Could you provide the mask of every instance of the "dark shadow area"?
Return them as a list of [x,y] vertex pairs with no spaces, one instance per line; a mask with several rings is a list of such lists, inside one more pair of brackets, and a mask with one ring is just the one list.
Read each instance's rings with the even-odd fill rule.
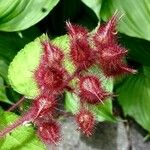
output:
[[138,68],[140,65],[140,63],[144,65],[150,66],[149,60],[150,56],[150,42],[146,40],[138,38],[132,37],[126,36],[128,35],[121,34],[119,35],[120,39],[119,37],[119,42],[121,42],[124,47],[128,49],[129,52],[128,57],[128,58],[132,60],[131,65],[136,68]]
[[[90,29],[92,29],[97,25],[98,21],[97,17],[94,12],[83,3],[79,0],[61,0],[55,8],[51,11],[49,15],[42,20],[38,25],[41,31],[45,33],[45,32],[49,34],[51,36],[58,36],[62,35],[66,33],[65,24],[66,21],[68,21],[79,24],[85,26]],[[45,11],[44,8],[43,11]]]

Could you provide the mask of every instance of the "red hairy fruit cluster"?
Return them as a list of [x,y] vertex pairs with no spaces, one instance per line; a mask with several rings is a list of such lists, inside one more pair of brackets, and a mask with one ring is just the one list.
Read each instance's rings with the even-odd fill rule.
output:
[[[74,64],[76,69],[72,75],[69,74],[62,64],[64,60],[64,55],[61,49],[55,45],[52,44],[48,39],[45,41],[41,41],[43,52],[40,63],[38,67],[34,73],[34,79],[36,80],[40,93],[38,97],[34,99],[33,103],[27,115],[23,116],[22,118],[17,125],[13,124],[12,126],[5,129],[4,131],[0,132],[0,136],[3,136],[9,132],[15,127],[20,124],[26,121],[30,121],[36,125],[37,129],[38,135],[44,142],[48,143],[55,144],[59,141],[61,136],[60,127],[61,127],[57,121],[60,115],[59,111],[59,105],[62,101],[58,99],[62,93],[66,90],[73,93],[77,94],[81,101],[79,111],[78,113],[74,115],[75,119],[80,131],[87,136],[89,136],[93,133],[95,124],[95,117],[88,106],[91,105],[103,104],[107,97],[109,97],[113,94],[106,91],[103,86],[100,79],[96,75],[89,74],[88,69],[93,65],[98,65],[103,72],[106,77],[115,77],[123,74],[130,73],[135,73],[135,70],[128,67],[124,60],[127,53],[126,49],[121,47],[117,42],[116,30],[117,20],[118,20],[115,14],[107,23],[99,27],[96,31],[91,33],[85,28],[78,25],[74,25],[69,22],[65,23],[70,41],[69,45],[70,49],[69,55]],[[76,87],[71,87],[70,81],[77,77],[79,79]]]

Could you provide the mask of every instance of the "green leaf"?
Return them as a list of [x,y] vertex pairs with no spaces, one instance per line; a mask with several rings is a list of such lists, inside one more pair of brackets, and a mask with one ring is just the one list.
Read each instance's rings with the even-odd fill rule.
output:
[[0,101],[5,102],[11,104],[12,104],[7,97],[6,94],[4,83],[3,79],[4,78],[0,77]]
[[[0,75],[5,81],[6,82],[6,86],[9,86],[10,84],[7,77],[8,67],[8,65],[10,62],[14,57],[18,51],[19,50],[27,43],[34,39],[34,38],[40,34],[38,29],[36,27],[32,27],[28,29],[23,31],[23,32],[18,33],[14,33],[0,32]],[[18,96],[10,87],[8,88],[7,89],[7,95],[10,101],[11,99],[12,103],[15,99],[15,101],[18,100]],[[3,100],[6,102],[7,99],[3,97],[3,98],[0,99]],[[2,89],[5,89],[3,86]]]
[[83,4],[84,3],[95,12],[96,16],[100,19],[100,12],[102,1],[103,0],[82,0]]
[[105,121],[116,122],[116,119],[114,115],[113,117],[112,106],[112,99],[107,99],[106,101],[105,99],[104,105],[102,104],[100,104],[96,106],[91,106],[92,110],[96,117],[97,121],[101,121],[99,122]]
[[150,72],[150,68],[146,67],[144,67],[143,72],[136,75],[132,75],[126,79],[123,83],[117,90],[119,96],[118,98],[119,102],[122,107],[125,114],[126,115],[128,115],[134,118],[142,127],[150,132],[150,118],[149,120],[150,114],[150,108],[149,110],[150,102],[150,75],[149,77]]
[[[102,6],[101,11],[101,15],[102,19],[106,21],[111,16],[112,16],[115,11],[118,10],[120,14],[123,14],[123,16],[120,22],[119,23],[119,31],[130,36],[142,38],[148,40],[150,40],[150,33],[149,35],[150,27],[150,18],[149,20],[150,5],[149,0],[110,0],[104,0]],[[135,11],[136,10],[138,11]]]
[[1,0],[0,3],[0,30],[3,31],[18,31],[26,29],[35,24],[45,17],[56,5],[59,1],[59,0],[22,0],[24,1],[16,0],[11,0],[7,1],[5,0]]
[[74,94],[69,92],[65,92],[65,99],[64,97],[65,101],[65,107],[67,110],[68,111],[73,113],[74,114],[78,112],[79,110],[80,104],[79,97],[76,97],[78,96]]
[[[37,138],[34,130],[32,126],[23,125],[10,132],[12,133],[8,135],[4,138],[1,138],[0,141],[0,149],[3,150],[36,150],[46,150],[46,148],[42,142]],[[6,127],[13,122],[19,117],[13,113],[9,112],[2,112],[1,110],[0,115],[0,128],[1,130]]]

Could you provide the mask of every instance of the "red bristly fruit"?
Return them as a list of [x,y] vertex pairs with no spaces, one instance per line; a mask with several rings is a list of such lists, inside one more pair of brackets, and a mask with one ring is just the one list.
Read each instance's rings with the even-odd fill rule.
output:
[[41,140],[42,139],[45,143],[50,144],[54,144],[58,143],[61,139],[60,125],[56,122],[52,120],[51,121],[42,123],[38,126],[38,134]]
[[97,30],[97,31],[93,37],[93,39],[95,43],[96,47],[100,47],[104,45],[115,43],[117,42],[117,33],[116,28],[118,21],[118,19],[117,14],[114,14],[110,20],[105,24],[101,26],[100,25],[98,29]]
[[57,106],[57,102],[56,98],[52,95],[48,95],[44,96],[40,96],[33,101],[33,106],[31,106],[35,109],[37,109],[38,115],[37,117],[40,117],[45,115],[46,114],[54,113],[55,109]]
[[76,67],[80,70],[86,69],[92,65],[95,61],[94,55],[90,46],[88,39],[88,31],[87,29],[77,25],[73,25],[69,22],[66,23],[66,24],[70,40],[70,46],[71,52],[70,50],[70,55]]
[[102,87],[100,80],[95,76],[84,76],[86,77],[81,77],[79,82],[80,94],[79,93],[82,102],[85,102],[93,104],[102,103],[103,103],[103,102],[110,94],[105,91]]
[[93,40],[95,44],[97,51],[98,60],[99,64],[100,65],[102,70],[106,76],[107,77],[113,77],[124,74],[131,73],[136,73],[136,71],[130,68],[125,64],[124,59],[127,53],[127,50],[118,45],[117,40],[116,32],[116,28],[118,21],[118,17],[116,12],[109,21],[104,25],[99,27],[97,31],[93,37]]
[[42,57],[43,61],[42,62],[44,66],[44,64],[50,66],[58,64],[62,64],[61,63],[64,57],[64,55],[61,50],[57,47],[53,45],[53,44],[48,41],[43,41],[42,44],[44,52],[43,59]]
[[135,70],[130,68],[126,65],[124,61],[124,57],[126,56],[127,52],[128,51],[123,48],[115,44],[112,45],[108,46],[107,46],[100,50],[99,53],[99,64],[102,70],[107,77],[111,77],[120,75],[130,73],[136,73],[136,71]]
[[42,91],[44,90],[56,93],[62,90],[65,82],[68,76],[68,75],[65,69],[62,68],[64,67],[55,66],[51,67],[43,65],[41,65],[35,73],[35,78],[37,82],[39,87]]
[[75,119],[79,127],[79,131],[80,129],[83,133],[84,134],[88,137],[91,135],[92,135],[94,128],[95,124],[95,120],[94,116],[89,110],[85,109],[81,110],[76,114]]
[[56,92],[57,92],[63,88],[64,82],[64,81],[67,77],[67,71],[63,68],[61,64],[64,56],[60,49],[53,45],[48,41],[42,41],[41,43],[43,47],[43,55],[42,55],[40,64],[36,71],[34,75],[38,85],[41,90],[45,92],[45,91]]

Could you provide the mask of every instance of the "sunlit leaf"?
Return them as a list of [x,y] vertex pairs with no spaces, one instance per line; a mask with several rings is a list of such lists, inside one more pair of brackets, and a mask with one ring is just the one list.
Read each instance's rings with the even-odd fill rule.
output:
[[15,57],[11,63],[8,70],[8,78],[10,83],[14,90],[28,98],[35,98],[39,93],[38,86],[37,88],[36,82],[33,77],[34,77],[34,72],[40,63],[41,56],[43,51],[42,50],[41,39],[43,38],[47,38],[46,36],[42,36],[42,37],[36,39],[32,42],[28,44],[21,50],[19,52]]
[[[40,35],[39,29],[34,26],[30,28],[21,32],[17,33],[13,32],[13,33],[4,32],[0,32],[0,75],[4,80],[6,84],[7,90],[6,88],[7,97],[13,102],[18,100],[19,98],[18,94],[13,91],[11,87],[10,89],[10,84],[7,77],[8,67],[8,66],[10,62],[14,57],[19,50],[27,43],[28,43],[34,39],[35,37]],[[6,103],[6,98],[1,98],[2,101],[3,99]],[[4,88],[3,86],[2,89]],[[24,61],[23,59],[22,61]]]

